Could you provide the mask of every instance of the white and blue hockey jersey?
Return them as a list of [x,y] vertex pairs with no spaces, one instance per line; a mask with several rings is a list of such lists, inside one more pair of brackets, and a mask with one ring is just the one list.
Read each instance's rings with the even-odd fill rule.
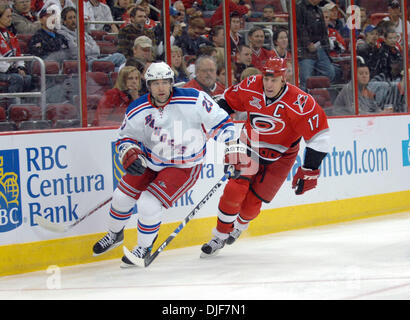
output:
[[155,171],[171,166],[184,168],[191,167],[203,162],[206,152],[206,143],[209,138],[213,138],[217,141],[224,142],[232,140],[235,135],[234,124],[228,114],[206,93],[192,88],[173,88],[172,94],[167,104],[162,107],[157,107],[151,102],[149,93],[130,103],[123,122],[119,130],[119,137],[116,144],[117,151],[129,144],[136,144],[144,153],[148,161],[148,167]]

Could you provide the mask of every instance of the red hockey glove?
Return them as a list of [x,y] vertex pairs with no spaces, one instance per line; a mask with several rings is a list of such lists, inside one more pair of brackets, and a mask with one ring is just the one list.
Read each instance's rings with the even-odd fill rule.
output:
[[319,176],[320,172],[320,170],[319,169],[315,170],[303,168],[304,167],[299,167],[293,179],[292,184],[292,188],[295,189],[295,193],[296,195],[300,195],[307,191],[315,188],[317,184],[317,180]]
[[125,171],[129,174],[138,176],[143,174],[147,166],[146,160],[141,150],[137,146],[133,145],[128,146],[123,148],[120,152],[119,158]]
[[[250,166],[251,162],[250,158],[247,154],[247,149],[245,145],[237,143],[239,144],[232,144],[227,146],[225,150],[224,165],[224,171],[226,174],[229,170],[231,172],[230,178],[236,179],[240,176],[242,171]],[[234,169],[232,173],[229,169],[233,167]]]

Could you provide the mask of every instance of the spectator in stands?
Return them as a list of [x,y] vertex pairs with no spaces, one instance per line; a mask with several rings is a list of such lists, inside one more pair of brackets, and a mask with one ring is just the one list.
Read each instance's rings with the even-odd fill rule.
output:
[[269,4],[268,4],[263,7],[262,17],[262,21],[265,22],[275,22],[275,14],[274,10],[275,10],[273,5]]
[[175,83],[183,82],[187,82],[190,80],[189,77],[189,73],[187,69],[183,55],[182,49],[177,46],[172,46],[171,49],[171,59],[172,65],[171,65],[175,73]]
[[133,56],[133,48],[135,39],[140,36],[144,35],[150,38],[153,42],[153,46],[156,46],[154,31],[145,28],[145,22],[147,18],[145,10],[141,6],[137,6],[130,11],[130,23],[124,27],[120,29],[118,36],[118,52],[122,53],[126,58]]
[[152,62],[154,59],[153,44],[151,39],[146,36],[139,36],[139,37],[135,39],[133,49],[133,56],[128,58],[127,61],[134,60],[136,60],[140,62],[144,65],[144,67],[147,62]]
[[150,3],[146,0],[142,0],[140,4],[138,5],[141,6],[145,10],[147,18],[145,22],[145,23],[144,27],[147,29],[151,29],[155,27],[156,26],[156,22],[152,19],[150,18],[150,14],[151,10],[149,4]]
[[[8,83],[8,92],[22,92],[29,91],[31,84],[31,77],[27,72],[24,61],[8,62],[10,61],[0,61],[0,81]],[[12,9],[7,5],[0,5],[0,57],[16,57],[21,56],[19,43],[15,35],[8,30],[12,22]],[[12,102],[19,102],[18,98]]]
[[219,0],[202,0],[201,10],[202,9],[204,11],[215,11],[218,7],[219,6],[221,1]]
[[[240,0],[230,0],[229,3],[229,12],[236,12],[241,16],[246,16],[246,17],[250,16],[251,12],[251,5],[247,3],[243,5],[239,4]],[[221,2],[217,9],[216,9],[209,22],[211,27],[218,25],[223,25],[223,2]]]
[[186,24],[188,20],[187,21],[186,10],[184,4],[182,1],[179,0],[174,2],[172,7],[177,11],[176,17],[175,18],[176,22],[182,24]]
[[[111,10],[109,6],[103,3],[98,0],[90,0],[84,2],[84,16],[87,17],[91,21],[113,21]],[[90,24],[90,30],[103,30],[107,32],[118,33],[118,28],[116,24]]]
[[[403,66],[397,66],[397,62],[402,60],[402,55],[399,48],[397,46],[397,42],[398,36],[397,32],[393,29],[388,29],[384,35],[384,39],[378,52],[377,58],[377,62],[375,67],[375,71],[376,75],[382,73],[387,77],[387,81],[394,81],[398,74],[403,70]],[[395,69],[400,68],[397,70]]]
[[[160,22],[151,30],[153,30],[157,45],[155,54],[158,60],[165,61],[164,42],[164,36],[163,19],[160,19]],[[172,5],[170,8],[170,30],[171,32],[170,43],[172,47],[176,38],[182,34],[182,28],[183,24],[176,21],[176,18],[179,13]]]
[[[370,81],[368,86],[371,91],[375,93],[375,98],[377,102],[381,109],[392,107],[396,103],[397,85],[402,81],[403,69],[403,62],[402,57],[394,57],[394,55],[390,61],[389,68],[385,68],[385,73],[383,72],[376,74]],[[390,74],[386,73],[389,72]]]
[[35,13],[31,11],[31,0],[15,0],[13,5],[12,22],[17,34],[33,34],[42,27]]
[[115,125],[119,125],[123,120],[125,112],[129,104],[140,96],[139,92],[141,85],[141,75],[137,68],[130,66],[128,66],[121,69],[113,89],[108,90],[101,99],[97,107],[93,124],[94,126]]
[[249,45],[252,50],[252,65],[257,68],[261,70],[267,60],[275,54],[270,50],[268,50],[263,47],[265,38],[265,34],[264,33],[263,28],[259,27],[260,26],[255,26],[250,29],[248,33],[248,37]]
[[230,36],[231,52],[231,56],[235,56],[239,49],[240,45],[245,44],[245,40],[242,36],[239,31],[242,29],[242,21],[243,19],[240,14],[236,12],[232,12],[230,15]]
[[46,8],[45,8],[40,11],[39,16],[42,28],[37,31],[30,40],[28,47],[31,54],[39,57],[45,60],[51,60],[61,62],[65,60],[69,60],[70,54],[68,47],[68,42],[65,37],[60,34],[56,32],[56,19],[55,12],[52,12]]
[[306,79],[315,74],[326,76],[333,82],[336,80],[336,70],[329,57],[329,40],[325,23],[322,11],[318,5],[321,0],[302,0],[296,8],[297,31],[298,49],[299,68],[300,86],[302,90],[306,90]]
[[333,26],[330,19],[331,13],[331,11],[326,7],[328,6],[323,6],[322,9],[323,14],[328,33],[329,43],[330,47],[329,48],[329,55],[332,56],[336,56],[346,51],[346,45],[344,39],[341,35]]
[[[225,63],[221,63],[223,64],[217,64],[217,82],[222,86],[226,89],[226,85],[228,82],[226,70]],[[238,82],[235,77],[235,64],[231,64],[231,85],[234,85],[238,83]]]
[[329,12],[329,26],[333,29],[340,33],[343,29],[345,25],[343,21],[344,20],[339,19],[339,10],[338,6],[335,3],[331,2],[323,6],[322,9],[328,12]]
[[[387,95],[385,95],[385,101],[381,104],[385,106],[384,111],[388,112],[392,109],[392,111],[397,113],[404,112],[408,112],[408,103],[406,103],[405,86],[406,86],[404,72],[403,70],[402,75],[402,80],[394,84],[390,89]],[[410,68],[408,72],[410,79]]]
[[265,22],[269,22],[269,24],[266,24],[265,27],[270,29],[274,31],[275,29],[275,25],[271,23],[280,22],[286,22],[287,20],[283,18],[277,17],[275,15],[275,9],[273,5],[269,4],[268,4],[263,7],[262,17],[262,21]]
[[212,46],[212,43],[205,37],[202,35],[206,34],[206,28],[204,19],[200,17],[195,17],[189,21],[188,26],[182,30],[181,36],[176,37],[174,44],[180,47],[183,51],[184,55],[196,55],[200,47],[207,46]]
[[[60,34],[66,39],[68,44],[70,55],[70,60],[78,60],[77,26],[76,9],[72,7],[67,7],[62,10],[61,15],[61,20],[63,24],[60,30],[56,31]],[[126,62],[125,56],[118,52],[101,57],[100,48],[97,43],[90,34],[86,32],[84,33],[85,41],[84,40],[85,48],[85,56],[90,67],[92,70],[92,64],[96,61],[108,61],[112,62],[115,66],[116,70],[123,64]]]
[[[376,100],[375,94],[368,88],[370,77],[370,72],[368,66],[362,63],[358,63],[357,66],[358,95],[359,109],[359,114],[377,113],[381,111]],[[336,98],[333,105],[333,108],[329,111],[330,115],[338,116],[343,115],[355,115],[355,104],[353,98],[354,97],[353,92],[354,89],[353,85],[353,81],[351,81],[345,85]]]
[[[368,16],[367,10],[364,6],[360,7],[360,21],[361,25],[360,28],[361,32],[361,36],[364,36],[364,30],[365,30],[367,26],[372,25],[372,22],[369,15]],[[345,26],[346,28],[346,25]]]
[[253,75],[262,74],[262,72],[258,69],[253,67],[249,67],[245,69],[242,72],[239,80],[241,81]]
[[[111,7],[111,11],[114,21],[125,21],[129,19],[128,14],[128,9],[131,3],[130,0],[116,0],[114,1],[114,5],[115,6]],[[144,17],[144,23],[146,18],[147,17]],[[144,13],[146,12],[143,9]]]
[[214,26],[211,30],[210,34],[209,35],[209,39],[215,47],[220,47],[224,48],[225,44],[225,40],[224,27],[222,26]]
[[224,91],[224,86],[217,82],[217,66],[216,62],[214,58],[209,56],[200,56],[195,63],[195,78],[190,81],[183,86],[197,89],[205,92],[211,96],[211,97],[216,98],[221,95]]
[[376,74],[376,69],[378,54],[379,49],[377,45],[377,41],[379,36],[376,26],[372,25],[368,25],[364,30],[365,38],[357,40],[357,56],[361,56],[364,60],[370,71],[370,78],[373,78]]
[[236,54],[235,59],[236,57],[235,68],[235,77],[238,82],[240,82],[240,78],[243,71],[249,67],[253,67],[252,64],[252,49],[247,45],[244,44],[239,47],[239,51]]
[[291,59],[292,57],[291,53],[289,50],[289,40],[288,33],[287,29],[283,28],[279,28],[274,31],[272,39],[273,41],[274,46],[272,51],[277,57],[287,59]]
[[[402,23],[400,5],[400,1],[396,0],[388,0],[388,10],[389,16],[383,19],[384,20],[393,22],[395,31],[399,34],[401,39],[403,32],[403,27]],[[407,23],[407,29],[410,30],[410,23],[408,20]],[[410,34],[408,36],[410,40]]]

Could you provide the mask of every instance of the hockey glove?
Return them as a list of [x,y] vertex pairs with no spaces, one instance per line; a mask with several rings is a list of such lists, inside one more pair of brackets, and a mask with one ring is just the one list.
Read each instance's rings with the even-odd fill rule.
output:
[[138,176],[144,173],[147,166],[146,160],[141,150],[137,146],[133,145],[130,145],[125,147],[120,151],[119,158],[122,165],[125,171],[129,174]]
[[224,163],[224,169],[225,175],[229,171],[231,174],[229,178],[236,179],[240,176],[242,171],[250,166],[251,162],[250,158],[247,154],[247,149],[245,145],[237,143],[239,144],[232,144],[227,146],[225,150]]
[[321,171],[318,169],[315,170],[303,168],[304,167],[299,167],[293,179],[292,184],[292,188],[295,189],[295,193],[296,195],[300,195],[307,191],[315,188],[317,184],[317,180]]

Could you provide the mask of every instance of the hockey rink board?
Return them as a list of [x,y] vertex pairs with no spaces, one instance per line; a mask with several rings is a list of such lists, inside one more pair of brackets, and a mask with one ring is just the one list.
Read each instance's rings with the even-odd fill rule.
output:
[[[55,223],[70,224],[101,202],[110,197],[122,173],[115,147],[116,129],[98,130],[87,129],[10,135],[0,135],[0,275],[6,275],[46,269],[49,265],[70,265],[120,257],[123,251],[117,249],[102,257],[92,257],[91,246],[106,232],[109,204],[66,233],[55,233],[45,230],[34,223],[34,216],[40,215]],[[293,229],[339,222],[404,211],[410,209],[410,115],[397,116],[363,117],[330,119],[331,139],[330,152],[323,162],[317,188],[297,197],[291,188],[291,180],[298,166],[302,164],[305,147],[303,141],[297,160],[287,179],[274,200],[269,204],[264,204],[260,215],[252,224],[245,236],[259,235]],[[197,184],[179,199],[173,207],[165,212],[158,243],[168,236],[209,190],[223,176],[223,146],[210,141],[208,145],[207,157]],[[223,187],[207,203],[169,247],[176,248],[200,244],[207,240],[215,226],[218,201]],[[139,211],[137,205],[127,227],[124,245],[134,246],[136,240],[136,219]]]

